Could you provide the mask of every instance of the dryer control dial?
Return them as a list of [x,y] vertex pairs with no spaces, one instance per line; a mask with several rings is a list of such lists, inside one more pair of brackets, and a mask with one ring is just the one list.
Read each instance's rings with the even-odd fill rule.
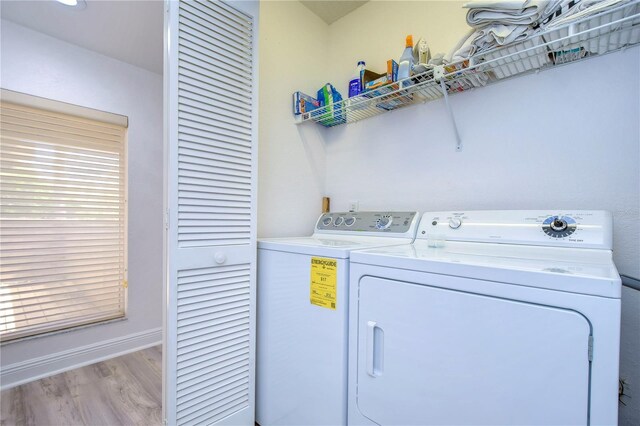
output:
[[568,224],[567,224],[566,220],[558,218],[556,218],[550,223],[550,227],[553,231],[560,232],[561,232],[567,229]]
[[449,227],[452,229],[459,229],[462,224],[462,219],[457,217],[456,217],[449,219]]
[[543,222],[542,227],[543,232],[547,235],[554,238],[564,238],[569,236],[575,232],[577,226],[576,221],[572,218],[568,216],[550,216]]
[[382,216],[382,217],[378,219],[376,224],[376,228],[381,229],[387,229],[391,226],[393,219],[391,216]]

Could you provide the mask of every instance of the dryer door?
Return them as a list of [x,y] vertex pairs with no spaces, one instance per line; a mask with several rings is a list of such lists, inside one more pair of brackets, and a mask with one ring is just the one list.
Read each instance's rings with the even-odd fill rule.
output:
[[565,424],[587,424],[589,384],[589,355],[590,325],[582,315],[573,311],[386,279],[366,277],[360,281],[358,329],[357,407],[364,416],[381,425],[414,424]]

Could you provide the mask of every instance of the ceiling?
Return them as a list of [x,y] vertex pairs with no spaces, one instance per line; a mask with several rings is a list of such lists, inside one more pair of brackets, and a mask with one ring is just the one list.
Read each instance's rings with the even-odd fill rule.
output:
[[354,1],[332,0],[300,0],[302,4],[322,19],[328,24],[331,24],[369,1]]
[[2,18],[62,40],[157,73],[163,73],[163,21],[164,17],[162,0],[114,0],[108,1],[86,0],[86,8],[78,10],[51,0],[24,1],[0,0],[0,14]]
[[[7,20],[56,38],[159,74],[163,73],[163,0],[86,0],[86,7],[81,10],[66,6],[53,0],[0,0],[0,17]],[[368,1],[317,0],[319,1],[300,1],[304,5],[328,24],[332,23],[366,3]]]

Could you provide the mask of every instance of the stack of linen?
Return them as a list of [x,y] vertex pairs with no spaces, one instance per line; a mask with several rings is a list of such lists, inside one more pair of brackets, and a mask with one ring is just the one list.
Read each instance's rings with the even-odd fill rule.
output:
[[[447,83],[450,91],[460,91],[485,85],[491,79],[500,79],[541,68],[548,64],[568,62],[590,54],[602,53],[640,42],[640,3],[636,0],[475,0],[464,5],[468,10],[466,20],[471,29],[448,54],[437,58],[449,74]],[[616,27],[610,27],[610,23],[615,23]],[[616,32],[609,36],[612,29]]]
[[[607,24],[638,14],[638,3],[630,0],[482,0],[469,2],[462,7],[468,8],[467,21],[471,29],[444,59],[445,63],[452,64],[461,63],[470,59],[473,64],[486,63],[477,71],[489,72],[497,78],[504,78],[533,69],[538,69],[551,62],[557,63],[590,54],[604,53],[640,41],[640,17],[624,21],[614,37],[597,37],[612,30]],[[475,86],[484,85],[488,78],[478,80]],[[569,37],[570,33],[582,33],[574,37]],[[551,55],[543,44],[548,43]]]
[[541,22],[563,10],[568,10],[580,0],[502,0],[490,1],[475,1],[468,3],[463,6],[469,10],[467,14],[467,22],[471,29],[446,58],[450,62],[455,62],[465,60],[476,54],[485,52],[495,48],[515,43],[524,40],[535,32]]
[[[489,72],[497,78],[504,78],[530,70],[540,68],[549,62],[545,47],[539,47],[541,39],[533,36],[538,30],[541,23],[568,12],[581,0],[492,0],[488,1],[473,1],[463,6],[468,9],[467,22],[471,28],[444,60],[449,63],[457,63],[473,57],[476,62],[489,62],[479,71]],[[483,85],[490,79],[486,73],[485,78],[477,79],[475,86]],[[506,47],[499,52],[493,52],[494,48]]]

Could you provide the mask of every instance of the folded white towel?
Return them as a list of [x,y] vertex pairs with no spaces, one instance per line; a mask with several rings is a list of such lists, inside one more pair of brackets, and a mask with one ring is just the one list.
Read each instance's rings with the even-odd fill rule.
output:
[[477,28],[487,25],[497,23],[507,25],[532,25],[543,19],[553,13],[562,2],[562,0],[504,0],[488,1],[484,0],[467,3],[462,7],[468,8],[467,19],[468,24],[472,27]]
[[529,34],[533,32],[529,26],[521,25],[504,25],[498,24],[477,29],[477,39],[473,42],[477,47],[477,51],[480,52],[508,44],[513,43],[526,38]]
[[550,0],[473,0],[463,5],[464,8],[473,9],[484,9],[507,10],[517,11],[525,9],[527,7],[533,6],[537,7],[544,6],[540,3],[548,3]]
[[474,54],[477,48],[473,43],[477,36],[477,31],[471,28],[458,42],[456,46],[444,57],[444,62],[449,63],[456,62],[467,59]]
[[460,41],[449,54],[446,59],[450,62],[455,62],[467,59],[475,54],[522,40],[529,36],[534,31],[529,26],[523,25],[508,25],[496,24],[483,27],[476,30],[472,30],[464,37]]

